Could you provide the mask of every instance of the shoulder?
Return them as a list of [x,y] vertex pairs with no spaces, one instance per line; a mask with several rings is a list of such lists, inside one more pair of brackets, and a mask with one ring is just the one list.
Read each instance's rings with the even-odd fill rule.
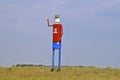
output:
[[59,26],[57,25],[62,26],[62,24],[61,24],[53,24],[53,26]]

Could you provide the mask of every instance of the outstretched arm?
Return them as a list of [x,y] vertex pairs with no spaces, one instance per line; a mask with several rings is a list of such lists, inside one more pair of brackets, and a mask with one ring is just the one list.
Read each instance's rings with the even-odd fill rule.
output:
[[53,26],[54,25],[50,25],[49,17],[46,17],[48,26],[49,27]]

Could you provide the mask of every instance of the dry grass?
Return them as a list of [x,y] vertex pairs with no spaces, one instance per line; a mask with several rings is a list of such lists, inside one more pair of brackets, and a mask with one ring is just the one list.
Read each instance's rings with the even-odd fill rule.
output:
[[120,69],[107,67],[108,68],[104,68],[88,67],[72,67],[68,66],[70,67],[62,67],[60,72],[54,71],[55,72],[50,72],[50,69],[52,68],[48,67],[10,67],[12,68],[4,67],[0,67],[0,80],[120,80]]

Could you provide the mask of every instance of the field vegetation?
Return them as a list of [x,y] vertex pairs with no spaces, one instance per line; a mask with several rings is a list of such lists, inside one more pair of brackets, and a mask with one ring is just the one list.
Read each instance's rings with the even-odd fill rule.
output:
[[10,67],[0,67],[0,80],[120,80],[120,69],[118,68],[113,68],[109,67],[103,68],[97,68],[93,66],[87,66],[89,67],[81,66],[63,66],[61,67],[61,71],[59,72],[56,71],[57,69],[57,67],[55,67],[55,71],[54,72],[52,72],[50,71],[51,67],[49,66],[14,66]]

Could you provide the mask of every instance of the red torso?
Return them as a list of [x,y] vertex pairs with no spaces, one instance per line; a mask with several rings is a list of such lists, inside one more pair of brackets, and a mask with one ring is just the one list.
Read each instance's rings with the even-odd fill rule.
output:
[[62,24],[53,24],[53,42],[61,42],[61,38],[63,33],[62,26]]

